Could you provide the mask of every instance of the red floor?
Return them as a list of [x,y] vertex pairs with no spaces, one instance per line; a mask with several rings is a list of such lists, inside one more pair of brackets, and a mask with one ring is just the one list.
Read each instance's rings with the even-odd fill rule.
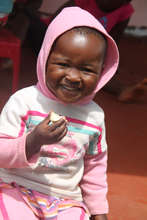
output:
[[[109,220],[147,220],[147,146],[146,142],[147,120],[147,116],[146,112],[147,106],[146,104],[126,104],[118,102],[115,97],[102,91],[97,95],[95,99],[101,106],[104,109],[106,117],[107,139],[109,150],[108,173],[108,179],[109,189],[108,196],[110,208]],[[121,60],[122,74],[121,79],[127,84],[131,84],[146,75],[147,64],[146,61],[147,41],[131,40],[123,40],[121,44]],[[20,88],[36,82],[35,69],[35,60],[31,51],[27,48],[23,48],[20,78]],[[0,110],[10,95],[12,75],[11,74],[11,70],[7,70],[3,71],[1,70],[0,93]],[[136,74],[137,71],[140,74]]]
[[147,220],[147,158],[146,160],[147,151],[146,136],[147,126],[146,121],[147,123],[146,105],[127,104],[117,103],[115,99],[111,96],[107,94],[102,93],[97,96],[97,100],[105,111],[106,116],[107,138],[109,149],[108,177],[109,189],[108,195],[110,207],[110,215],[109,213],[110,220]]

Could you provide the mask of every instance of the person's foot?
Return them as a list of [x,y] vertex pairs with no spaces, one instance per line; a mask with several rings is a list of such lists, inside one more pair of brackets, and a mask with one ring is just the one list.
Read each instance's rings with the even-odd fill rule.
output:
[[124,90],[122,91],[118,97],[118,100],[122,102],[129,103],[139,102],[140,103],[147,103],[147,78],[144,78],[141,82],[133,86],[128,87]]

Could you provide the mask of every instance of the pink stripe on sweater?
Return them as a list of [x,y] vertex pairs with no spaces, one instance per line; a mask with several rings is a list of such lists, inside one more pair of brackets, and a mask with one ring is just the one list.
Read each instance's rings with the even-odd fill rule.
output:
[[65,118],[70,122],[78,124],[84,125],[88,127],[94,128],[99,130],[99,127],[93,124],[83,121],[76,119],[68,117]]
[[100,131],[99,140],[97,146],[98,149],[97,149],[99,153],[102,153],[101,143],[102,135],[102,128],[90,123],[76,119],[71,118],[67,117],[65,118],[70,122],[79,124],[86,125],[88,127],[94,128]]
[[26,126],[25,121],[27,121],[27,120],[30,115],[33,116],[47,117],[48,114],[46,114],[36,111],[28,111],[26,115],[21,118],[21,123],[20,128],[21,126],[20,131],[18,137],[19,135],[19,137],[23,135],[24,134],[25,126]]
[[18,137],[21,137],[24,133],[25,127],[25,123],[23,119],[23,117],[21,123],[20,127],[20,131],[18,135]]
[[102,153],[101,141],[102,137],[102,129],[103,128],[99,127],[100,132],[99,139],[97,146],[99,154],[100,153]]
[[[27,121],[28,117],[31,116],[39,116],[44,118],[47,117],[48,114],[43,113],[36,111],[28,111],[26,115],[21,118],[21,123],[20,128],[21,126],[20,131],[18,137],[19,135],[19,137],[23,135],[24,134],[25,126],[26,126],[25,121]],[[65,118],[70,122],[77,124],[85,125],[85,126],[97,129],[97,130],[101,130],[100,129],[99,127],[95,125],[81,120],[68,117]]]
[[36,111],[28,111],[26,115],[22,117],[23,120],[27,120],[30,115],[33,116],[47,117],[48,114],[46,114]]

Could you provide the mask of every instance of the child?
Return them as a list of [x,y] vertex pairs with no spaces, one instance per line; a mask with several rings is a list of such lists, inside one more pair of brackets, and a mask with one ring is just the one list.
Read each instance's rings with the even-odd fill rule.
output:
[[[82,219],[86,220],[90,218],[94,220],[107,220],[108,206],[106,197],[107,191],[106,168],[107,170],[107,146],[105,138],[104,113],[102,109],[95,103],[92,100],[95,95],[111,78],[116,72],[118,65],[118,50],[115,43],[102,26],[91,14],[84,10],[77,7],[70,7],[64,9],[52,22],[49,26],[44,39],[37,61],[37,68],[38,84],[21,90],[12,95],[2,111],[0,119],[0,141],[1,145],[0,152],[0,171],[1,185],[0,201],[1,219],[9,220],[41,219],[78,220]],[[64,117],[51,124],[51,110]]]

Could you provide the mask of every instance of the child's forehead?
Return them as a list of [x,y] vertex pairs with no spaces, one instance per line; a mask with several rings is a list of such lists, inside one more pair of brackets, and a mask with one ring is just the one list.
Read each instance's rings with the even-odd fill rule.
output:
[[88,32],[82,29],[78,29],[74,28],[76,29],[72,29],[66,32],[59,37],[57,38],[56,43],[54,43],[51,51],[59,50],[59,49],[63,51],[65,50],[65,47],[70,49],[71,45],[78,50],[78,49],[83,48],[88,48],[88,50],[95,50],[104,52],[103,51],[107,44],[105,39],[102,35],[95,31],[93,32]]
[[91,34],[92,35],[96,36],[97,40],[107,42],[106,37],[102,33],[95,29],[90,27],[83,26],[81,27],[75,27],[65,32],[58,37],[57,38],[54,42],[52,46],[54,48],[56,46],[57,42],[61,41],[61,39],[66,41],[66,40],[70,40],[69,41],[73,39],[73,37],[75,41],[80,40],[82,44],[85,38],[91,38]]
[[58,38],[58,39],[51,50],[51,52],[48,58],[51,57],[51,60],[61,60],[73,62],[76,60],[77,62],[79,61],[87,63],[92,62],[101,62],[101,60],[103,60],[107,46],[106,47],[105,41],[101,35],[97,35],[92,33],[92,32],[81,33],[81,31],[75,31],[75,29],[66,32]]

